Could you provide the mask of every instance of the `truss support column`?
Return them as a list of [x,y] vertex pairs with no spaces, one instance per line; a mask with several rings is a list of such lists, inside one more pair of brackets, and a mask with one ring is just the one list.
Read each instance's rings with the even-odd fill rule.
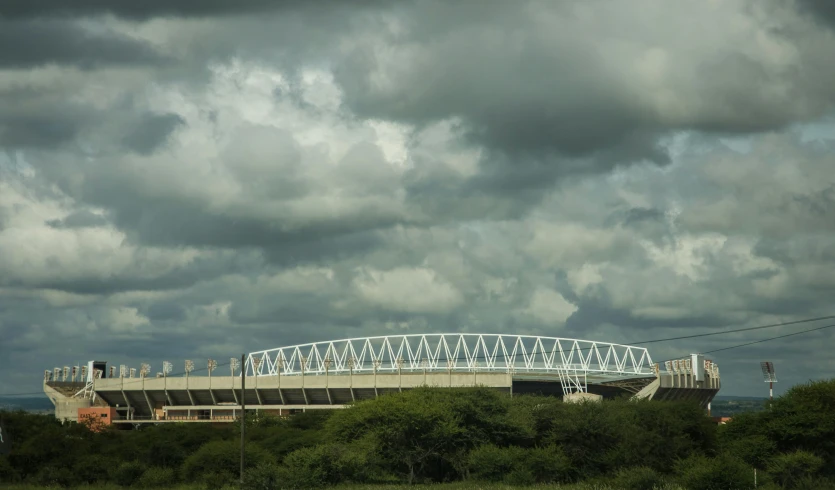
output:
[[256,372],[254,383],[254,389],[259,405],[263,405],[264,404],[262,398],[262,397],[257,385],[257,380],[259,376],[258,376]]
[[[143,385],[143,394],[147,404],[148,404],[149,409],[151,418],[153,418],[154,414],[154,409],[146,390],[145,390]],[[144,381],[143,384],[144,386]]]
[[131,403],[124,390],[122,388],[121,392],[126,403],[128,409],[127,413],[128,415],[128,419],[131,420],[132,418]]

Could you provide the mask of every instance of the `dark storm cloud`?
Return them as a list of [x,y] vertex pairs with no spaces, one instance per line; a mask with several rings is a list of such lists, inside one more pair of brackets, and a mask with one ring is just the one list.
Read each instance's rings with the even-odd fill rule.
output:
[[149,113],[143,115],[129,134],[123,138],[122,143],[125,147],[141,155],[148,155],[167,142],[170,136],[177,128],[186,124],[185,120],[179,115],[170,113],[164,114],[160,114]]
[[146,317],[153,321],[183,321],[186,317],[186,310],[181,304],[172,302],[165,302],[161,301],[152,304],[145,309],[144,313]]
[[802,11],[809,14],[818,20],[834,28],[835,28],[835,2],[828,0],[796,0],[799,7]]
[[98,111],[71,100],[70,95],[62,90],[40,90],[22,85],[0,88],[0,148],[14,149],[25,148],[57,148],[70,142],[86,127],[95,123]]
[[[0,17],[19,18],[74,15],[78,16],[110,14],[130,19],[144,20],[151,17],[166,16],[198,17],[207,16],[238,15],[284,9],[308,8],[319,9],[326,8],[338,2],[331,0],[312,2],[301,0],[241,0],[234,2],[222,0],[203,0],[199,1],[181,0],[154,0],[139,2],[127,0],[81,0],[68,3],[60,0],[6,0],[0,4]],[[361,0],[352,2],[358,6],[382,3],[378,0]]]
[[[641,5],[580,2],[457,2],[425,1],[398,10],[398,29],[392,30],[381,24],[375,41],[359,40],[339,60],[335,74],[345,93],[345,104],[361,116],[395,120],[420,126],[447,119],[459,120],[468,138],[479,145],[508,155],[514,169],[503,172],[488,169],[486,173],[514,185],[546,181],[573,173],[604,172],[616,166],[643,160],[665,165],[670,159],[662,139],[672,131],[693,130],[715,133],[752,133],[781,128],[796,121],[818,117],[835,103],[835,71],[828,68],[821,51],[791,28],[784,37],[771,33],[773,43],[796,44],[809,71],[786,69],[769,53],[756,53],[733,46],[693,51],[677,43],[667,46],[658,37],[667,29],[646,25],[636,13],[657,4],[644,1]],[[676,9],[683,4],[665,3],[657,15],[677,23],[690,13],[704,16],[707,10]],[[542,169],[524,169],[526,163],[539,160],[552,171],[543,180]],[[651,85],[661,83],[671,101],[663,100]],[[733,4],[724,4],[727,15],[738,14]],[[603,31],[605,25],[618,25],[618,31]],[[763,21],[753,17],[747,20],[757,27]],[[688,80],[673,74],[686,69]],[[784,94],[775,99],[778,87]]]
[[105,65],[139,65],[158,64],[164,62],[165,58],[145,43],[107,30],[91,31],[74,22],[54,20],[11,21],[3,19],[0,13],[0,68],[28,68],[51,64],[60,64],[77,66],[84,69],[89,69]]
[[[76,119],[73,108],[67,106],[68,112],[64,113],[57,111],[53,114],[44,113],[24,114],[16,114],[12,112],[0,113],[0,147],[13,148],[54,148],[73,140],[78,133],[85,114],[81,110],[77,113],[81,118]],[[0,100],[0,111],[6,105]]]
[[325,223],[309,225],[296,230],[284,230],[277,221],[246,217],[236,217],[210,212],[203,203],[172,199],[160,199],[153,203],[146,201],[142,196],[126,196],[120,201],[98,201],[108,205],[113,213],[114,224],[126,231],[131,240],[144,245],[173,247],[187,245],[198,247],[247,248],[264,248],[274,260],[287,262],[320,259],[341,254],[350,254],[373,247],[377,242],[373,234],[365,234],[379,228],[383,228],[396,224],[391,221],[360,217],[357,221],[335,219]]

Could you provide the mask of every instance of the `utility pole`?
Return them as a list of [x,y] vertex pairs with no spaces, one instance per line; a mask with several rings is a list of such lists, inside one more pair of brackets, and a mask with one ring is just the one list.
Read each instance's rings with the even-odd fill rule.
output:
[[244,483],[245,452],[245,385],[246,371],[245,356],[243,353],[241,357],[241,425],[240,430],[241,434],[240,447],[240,483],[242,487]]

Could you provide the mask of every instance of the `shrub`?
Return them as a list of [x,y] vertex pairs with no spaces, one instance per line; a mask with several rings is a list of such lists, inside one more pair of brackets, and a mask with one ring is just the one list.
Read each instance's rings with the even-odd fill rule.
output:
[[529,469],[522,467],[518,467],[509,472],[504,479],[504,482],[512,486],[528,486],[533,485],[536,481],[535,477]]
[[57,486],[66,487],[72,485],[74,482],[74,476],[69,468],[65,467],[59,467],[50,465],[42,468],[37,472],[34,478],[34,483],[44,486]]
[[243,489],[248,490],[277,490],[280,486],[283,480],[279,467],[271,463],[265,463],[246,470],[244,476],[244,484]]
[[613,484],[624,490],[644,490],[664,487],[665,482],[661,475],[651,468],[643,466],[636,467],[624,468],[618,471],[614,477]]
[[517,463],[518,465],[526,468],[531,474],[536,482],[541,483],[549,483],[553,482],[564,483],[575,481],[579,476],[577,471],[572,462],[559,446],[552,445],[546,447],[526,449],[522,451],[519,455],[521,459]]
[[712,458],[701,456],[693,456],[679,462],[676,467],[680,483],[686,488],[692,490],[721,490],[749,488],[753,488],[753,469],[740,460],[727,456]]
[[132,462],[125,462],[116,467],[112,471],[111,478],[114,483],[121,486],[130,486],[136,483],[145,471],[145,467],[139,462],[134,461]]
[[[517,479],[521,482],[531,478],[531,483],[569,482],[577,479],[578,473],[570,460],[558,446],[525,449],[517,447],[502,448],[492,445],[485,445],[471,451],[468,458],[468,465],[470,474],[474,479],[495,482],[503,481],[508,482],[508,478]],[[511,473],[516,473],[511,478]]]
[[[208,442],[203,445],[194,453],[187,457],[182,466],[182,473],[185,480],[192,482],[198,482],[219,487],[225,484],[234,482],[240,470],[240,446],[238,441],[230,440]],[[246,447],[245,459],[248,465],[255,467],[270,460],[270,456],[258,445],[250,442]]]
[[19,478],[19,476],[8,460],[5,456],[0,456],[0,482],[16,482]]
[[799,481],[803,479],[808,479],[814,476],[820,471],[823,466],[824,462],[821,458],[811,453],[804,451],[796,451],[792,453],[778,455],[771,459],[768,465],[768,471],[774,480],[784,488],[790,489],[795,488]]
[[726,442],[725,452],[730,456],[740,459],[749,465],[761,469],[765,469],[768,462],[776,452],[776,444],[763,435],[754,435],[753,436],[741,437],[731,439]]
[[490,481],[496,482],[504,480],[507,475],[515,468],[522,455],[522,450],[516,447],[502,448],[492,445],[483,445],[471,451],[468,457],[468,466],[470,475],[477,480]]
[[296,450],[288,455],[284,460],[284,472],[283,477],[288,487],[293,488],[317,488],[344,482],[363,482],[369,480],[375,466],[374,460],[369,457],[366,441],[361,440],[352,445],[330,444]]
[[157,467],[151,467],[146,470],[138,480],[137,485],[143,488],[153,489],[158,488],[164,488],[173,484],[176,480],[176,476],[174,470],[171,468]]

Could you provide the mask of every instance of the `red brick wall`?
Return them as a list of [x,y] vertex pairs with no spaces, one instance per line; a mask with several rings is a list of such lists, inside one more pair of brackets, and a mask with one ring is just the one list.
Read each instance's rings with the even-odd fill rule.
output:
[[91,430],[101,430],[103,427],[111,425],[113,421],[117,416],[115,408],[105,407],[93,407],[89,408],[78,408],[78,423],[88,425]]

